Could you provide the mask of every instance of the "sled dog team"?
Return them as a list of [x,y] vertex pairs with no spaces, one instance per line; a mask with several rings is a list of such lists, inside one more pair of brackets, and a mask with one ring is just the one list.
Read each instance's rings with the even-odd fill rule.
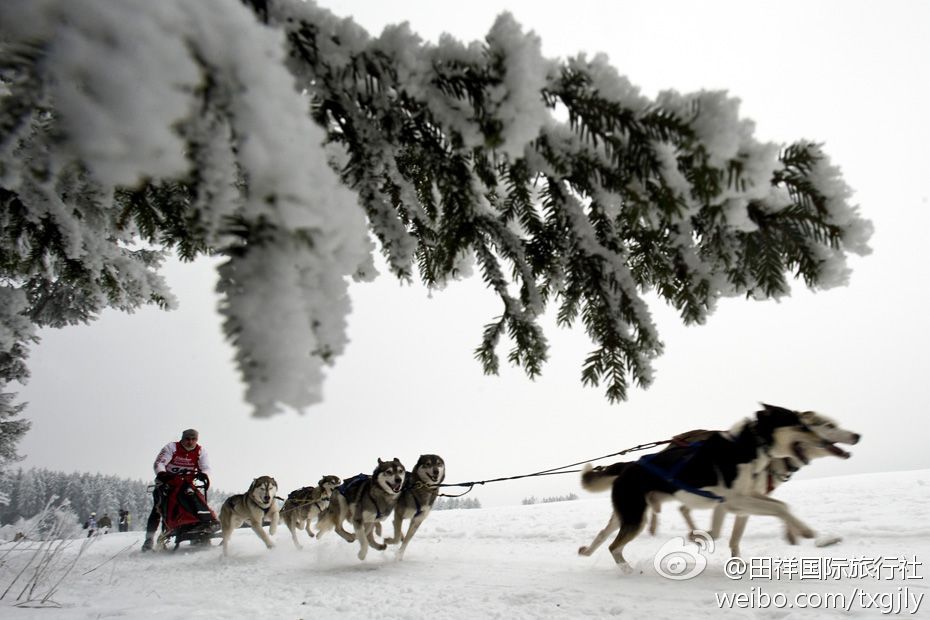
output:
[[[221,507],[220,516],[223,552],[227,555],[229,541],[233,531],[247,521],[269,549],[275,545],[270,536],[275,535],[279,521],[283,519],[297,548],[302,548],[297,535],[298,530],[305,530],[310,537],[320,537],[332,529],[349,543],[359,541],[358,559],[365,560],[370,547],[384,551],[389,544],[400,544],[396,559],[402,559],[408,545],[422,522],[429,514],[439,494],[439,486],[445,478],[445,462],[439,455],[427,454],[419,457],[412,471],[407,471],[399,459],[384,461],[380,459],[372,474],[359,474],[344,481],[333,475],[322,476],[316,486],[304,487],[290,493],[282,506],[277,503],[277,483],[271,476],[262,476],[255,478],[246,493],[230,496]],[[378,543],[374,534],[381,534],[381,523],[393,514],[394,534]],[[343,527],[346,520],[352,524],[354,530],[350,533]],[[262,523],[269,520],[269,533],[265,532]],[[409,520],[406,533],[402,532],[404,520]],[[314,533],[311,524],[315,518],[318,532]]]
[[[589,545],[579,547],[578,554],[588,557],[616,531],[617,535],[608,549],[623,573],[633,571],[623,555],[624,547],[643,530],[651,509],[650,533],[655,533],[662,503],[676,499],[692,533],[697,529],[690,515],[691,509],[714,508],[711,535],[718,539],[726,513],[736,514],[729,544],[732,555],[740,556],[739,544],[750,515],[775,516],[784,523],[787,540],[794,545],[798,538],[814,538],[814,531],[791,512],[787,504],[768,495],[811,459],[829,456],[849,458],[850,454],[836,444],[857,444],[861,435],[842,428],[832,419],[812,411],[800,412],[764,404],[754,417],[743,419],[727,431],[692,430],[674,437],[663,450],[632,461],[597,467],[586,466],[581,477],[582,487],[590,491],[611,490],[612,511],[608,522]],[[296,532],[301,529],[318,538],[331,529],[348,542],[359,542],[358,558],[364,560],[370,548],[383,550],[390,544],[400,544],[396,557],[401,560],[410,541],[431,510],[446,472],[443,458],[430,454],[421,456],[410,473],[398,459],[379,462],[371,475],[358,475],[343,481],[335,476],[323,476],[315,487],[305,487],[292,492],[280,508],[276,502],[277,484],[269,475],[256,478],[246,493],[229,497],[222,506],[220,517],[225,555],[232,531],[247,521],[270,549],[274,544],[262,527],[263,520],[270,521],[270,533],[274,535],[280,518],[288,526],[295,546],[301,548]],[[378,543],[382,522],[393,514],[394,534]],[[310,526],[315,517],[318,530],[315,534]],[[353,532],[345,530],[345,521],[352,523]],[[404,520],[410,520],[405,534],[402,527]]]

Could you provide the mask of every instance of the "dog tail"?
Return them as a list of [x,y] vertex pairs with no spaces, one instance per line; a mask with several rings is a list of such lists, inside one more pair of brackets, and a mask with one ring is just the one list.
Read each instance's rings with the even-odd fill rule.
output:
[[610,489],[614,481],[630,463],[626,462],[620,462],[609,465],[593,467],[589,464],[585,465],[582,472],[581,479],[581,484],[584,489],[591,492],[601,492]]

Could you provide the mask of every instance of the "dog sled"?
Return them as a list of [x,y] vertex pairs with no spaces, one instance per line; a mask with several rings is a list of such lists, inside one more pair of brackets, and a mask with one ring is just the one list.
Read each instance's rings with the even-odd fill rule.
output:
[[176,550],[184,541],[190,541],[190,546],[199,547],[209,547],[211,538],[222,536],[219,532],[220,524],[216,515],[207,503],[207,485],[202,481],[195,478],[193,474],[175,476],[159,484],[164,484],[161,499],[158,503],[158,509],[162,519],[162,530],[156,541],[156,549],[165,550],[173,543],[172,550]]

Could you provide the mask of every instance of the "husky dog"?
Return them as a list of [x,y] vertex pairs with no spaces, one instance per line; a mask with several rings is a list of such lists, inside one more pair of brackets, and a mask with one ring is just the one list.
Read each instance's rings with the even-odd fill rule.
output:
[[308,486],[291,492],[288,496],[281,511],[281,517],[290,531],[294,544],[299,549],[303,548],[297,539],[296,530],[305,529],[310,538],[315,536],[311,526],[312,519],[319,516],[328,507],[334,489],[342,483],[338,476],[328,475],[320,479],[316,487]]
[[[795,454],[790,457],[772,460],[765,474],[758,477],[755,492],[769,494],[786,481],[802,466],[810,463],[812,459],[830,456],[846,459],[850,458],[851,454],[838,446],[837,443],[853,445],[859,442],[862,435],[842,428],[834,421],[826,416],[812,411],[800,413],[801,421],[822,440],[818,444],[803,443],[795,447]],[[732,557],[740,557],[739,545],[748,520],[748,514],[737,514],[730,537],[729,545]],[[712,537],[719,538],[727,509],[719,505],[714,511],[711,532]],[[790,544],[796,544],[795,533],[786,527],[785,534]],[[823,546],[837,542],[839,538],[817,542],[818,546]],[[687,509],[683,505],[682,513]],[[688,524],[693,528],[693,521]]]
[[767,469],[772,459],[793,457],[799,454],[800,446],[820,443],[823,439],[807,427],[798,412],[763,404],[763,409],[757,412],[754,420],[747,419],[740,422],[727,433],[713,431],[697,446],[674,446],[631,463],[620,463],[604,468],[587,470],[582,476],[583,487],[591,489],[602,488],[606,485],[600,478],[611,478],[613,512],[607,525],[595,538],[590,545],[579,548],[579,554],[589,556],[615,531],[620,530],[610,547],[611,554],[624,573],[633,571],[622,555],[625,545],[637,536],[644,526],[647,507],[655,507],[659,502],[673,498],[692,508],[707,508],[719,501],[726,510],[748,515],[767,515],[779,517],[793,534],[806,538],[814,538],[814,531],[793,515],[785,503],[769,497],[757,490],[757,477]]
[[[429,514],[439,494],[438,486],[445,478],[445,462],[439,455],[428,454],[420,456],[412,471],[406,474],[403,489],[395,507],[394,516],[394,537],[385,538],[384,542],[389,545],[401,543],[396,556],[398,560],[402,560],[406,547],[422,523]],[[405,518],[410,520],[406,534],[402,536],[402,524]]]
[[[841,428],[834,420],[816,412],[808,411],[800,414],[801,421],[822,440],[814,444],[804,443],[793,446],[794,454],[790,457],[772,459],[765,471],[756,478],[756,492],[769,494],[786,481],[802,466],[808,464],[812,459],[832,456],[846,459],[852,456],[835,443],[856,444],[862,437],[857,433]],[[748,520],[748,515],[737,515],[730,538],[729,545],[733,557],[740,557],[739,545]],[[705,440],[713,431],[697,430],[676,435],[672,440],[673,444],[688,444]],[[727,510],[718,504],[714,509],[711,531],[713,539],[719,538]],[[697,529],[687,506],[682,504],[680,511],[686,522],[692,535]],[[661,506],[661,502],[655,502],[649,526],[650,533],[655,534],[657,530],[657,516]],[[796,539],[792,531],[786,528],[786,537],[791,544],[796,544]]]
[[[393,510],[402,489],[406,470],[398,459],[388,461],[378,460],[378,464],[371,476],[362,474],[346,480],[333,494],[329,506],[318,519],[318,538],[331,528],[349,543],[353,542],[357,539],[360,545],[358,559],[363,560],[367,556],[369,545],[381,551],[387,548],[385,544],[377,542],[374,538],[374,527],[389,516]],[[344,531],[343,522],[348,519],[353,523],[355,534]]]
[[222,505],[220,513],[223,552],[226,556],[228,549],[228,543],[233,531],[248,520],[252,529],[263,541],[270,550],[275,544],[263,528],[263,523],[266,518],[270,520],[269,533],[273,536],[276,532],[279,519],[279,507],[276,501],[277,485],[275,479],[269,476],[261,476],[253,480],[247,492],[230,496]]

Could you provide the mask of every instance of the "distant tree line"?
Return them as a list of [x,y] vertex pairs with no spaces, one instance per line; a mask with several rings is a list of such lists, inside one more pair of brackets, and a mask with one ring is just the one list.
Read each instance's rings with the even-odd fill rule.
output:
[[557,502],[577,500],[578,498],[577,494],[573,493],[569,493],[568,495],[547,497],[541,499],[538,499],[534,496],[527,497],[522,500],[522,505],[531,505],[539,503],[552,503]]
[[[0,497],[5,498],[0,504],[0,524],[12,524],[21,519],[29,519],[40,513],[53,498],[55,505],[66,500],[82,523],[92,511],[99,517],[108,513],[116,527],[119,509],[128,510],[131,516],[131,529],[141,529],[152,507],[151,482],[121,478],[109,475],[82,473],[69,473],[33,468],[25,471],[21,468],[0,473]],[[211,504],[217,509],[228,494],[211,491],[209,497]]]
[[479,500],[476,498],[439,498],[434,505],[432,509],[439,510],[462,509],[479,509],[482,507]]

